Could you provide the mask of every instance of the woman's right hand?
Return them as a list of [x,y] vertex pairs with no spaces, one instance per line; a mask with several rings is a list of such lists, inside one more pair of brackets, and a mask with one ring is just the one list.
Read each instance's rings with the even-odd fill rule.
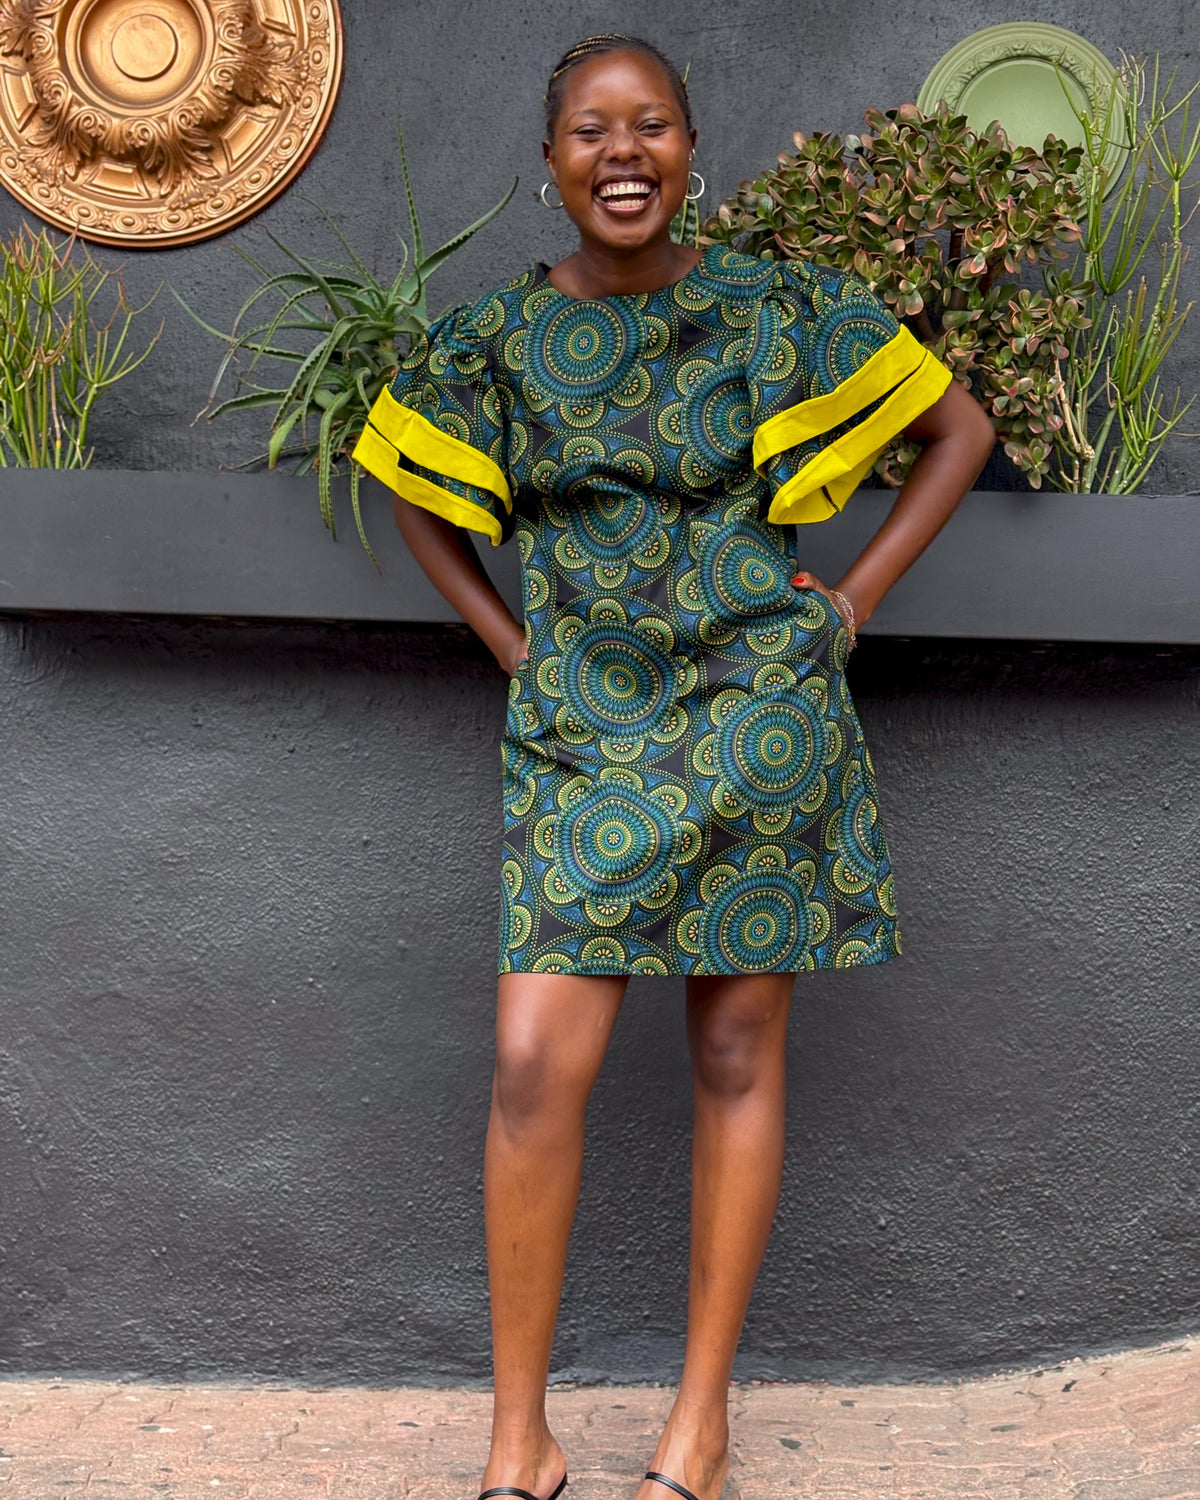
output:
[[510,650],[506,652],[500,664],[510,677],[514,675],[518,667],[527,657],[527,643],[523,631],[515,640]]
[[426,577],[486,646],[498,664],[512,676],[526,652],[525,623],[515,618],[484,568],[468,534],[442,516],[397,496],[393,496],[393,511],[398,529]]

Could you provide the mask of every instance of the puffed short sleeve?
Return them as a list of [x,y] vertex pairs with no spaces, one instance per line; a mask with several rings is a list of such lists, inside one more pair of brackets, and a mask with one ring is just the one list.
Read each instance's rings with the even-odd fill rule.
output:
[[492,375],[488,343],[473,326],[470,305],[464,304],[437,318],[425,335],[415,339],[392,381],[374,402],[352,457],[401,497],[445,517],[456,525],[485,533],[496,546],[512,533],[512,493],[506,467],[505,414]]
[[941,396],[951,381],[953,373],[900,323],[878,296],[853,274],[813,262],[782,262],[760,305],[748,350],[747,378],[750,391],[754,467],[770,484],[769,520],[782,524],[821,521],[838,512],[895,435]]

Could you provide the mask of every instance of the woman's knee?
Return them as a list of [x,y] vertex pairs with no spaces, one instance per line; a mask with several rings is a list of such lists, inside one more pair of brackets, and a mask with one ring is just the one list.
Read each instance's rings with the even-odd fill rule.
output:
[[570,1109],[579,1093],[579,1084],[572,1071],[556,1057],[556,1049],[548,1039],[528,1029],[510,1028],[497,1036],[494,1077],[494,1095],[497,1106],[509,1121],[515,1124],[532,1121],[547,1114],[557,1114]]
[[511,983],[502,985],[497,1021],[493,1095],[497,1106],[511,1124],[551,1117],[559,1120],[583,1113],[590,1090],[600,1066],[625,985],[590,977],[540,976],[503,976]]
[[730,1006],[721,1010],[710,1011],[693,1030],[691,1049],[694,1073],[698,1083],[708,1092],[731,1098],[741,1097],[763,1086],[775,1086],[782,1066],[786,1031],[787,999],[770,999],[758,1004]]

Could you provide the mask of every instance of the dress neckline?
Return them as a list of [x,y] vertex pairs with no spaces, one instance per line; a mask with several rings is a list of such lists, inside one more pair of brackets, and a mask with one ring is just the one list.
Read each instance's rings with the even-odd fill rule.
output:
[[582,304],[619,302],[659,295],[670,292],[687,283],[706,269],[705,263],[707,258],[716,247],[710,245],[702,248],[701,255],[694,265],[679,278],[661,287],[630,293],[616,293],[594,298],[581,298],[563,292],[549,281],[550,266],[540,261],[535,264],[535,280],[546,287],[563,301]]

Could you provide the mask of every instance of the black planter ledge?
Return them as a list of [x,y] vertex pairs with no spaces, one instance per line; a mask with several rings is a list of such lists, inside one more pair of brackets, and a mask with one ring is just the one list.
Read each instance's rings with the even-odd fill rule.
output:
[[[344,481],[334,487],[339,540],[335,543],[320,521],[314,478],[287,475],[97,470],[74,472],[0,470],[0,611],[59,611],[362,621],[449,621],[456,617],[421,575],[393,525],[388,494],[372,480],[363,485],[364,524],[383,570],[379,574],[356,538]],[[1200,497],[971,492],[931,547],[892,590],[863,633],[885,636],[1190,644],[1200,641]],[[886,515],[895,497],[893,491],[861,490],[838,518],[799,529],[802,563],[827,583],[834,581]],[[481,537],[480,553],[514,612],[520,612],[519,567],[515,545],[494,548]]]

